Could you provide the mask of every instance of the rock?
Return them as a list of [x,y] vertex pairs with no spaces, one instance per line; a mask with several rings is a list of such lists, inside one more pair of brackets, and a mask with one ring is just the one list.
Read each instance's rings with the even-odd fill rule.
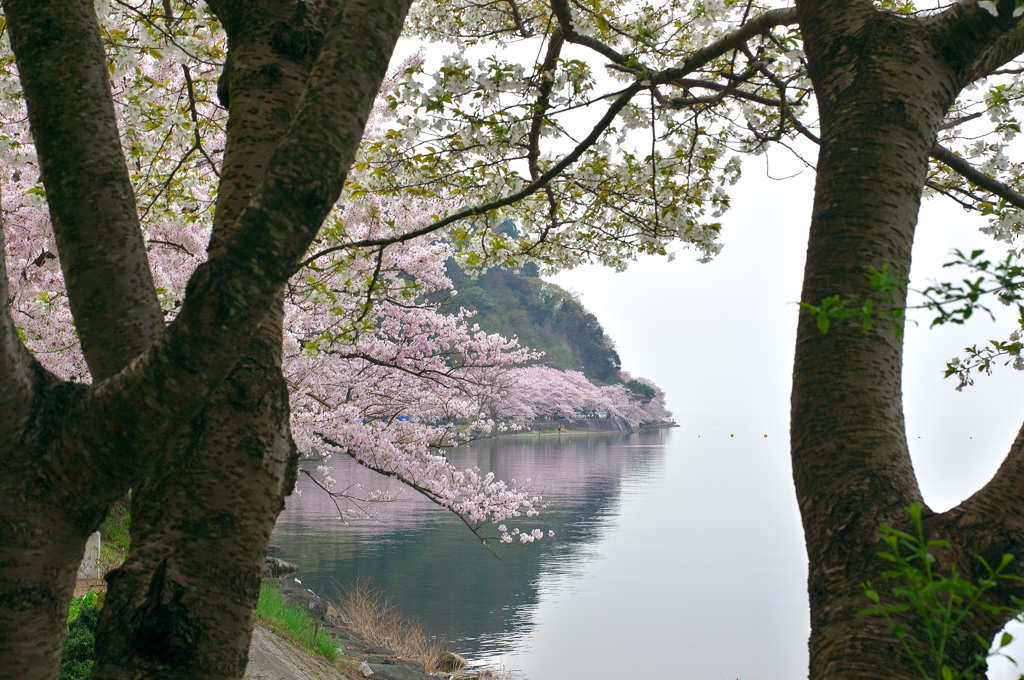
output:
[[[399,665],[391,665],[368,663],[364,662],[360,667],[366,666],[371,672],[374,680],[436,680],[436,677]],[[372,677],[366,675],[365,669],[362,674],[367,677]]]
[[359,667],[359,671],[363,674],[364,677],[370,677],[374,675],[374,672],[366,662],[362,662]]
[[448,673],[460,671],[468,665],[468,661],[459,655],[448,651],[443,651],[437,663],[438,670]]
[[268,546],[267,551],[268,554],[274,554],[282,552],[283,548],[279,546],[272,544]]
[[306,610],[315,620],[321,620],[327,615],[327,606],[326,602],[310,590],[302,586],[301,582],[292,577],[281,580],[281,592],[286,602],[291,605]]
[[425,673],[424,666],[419,662],[405,660],[397,657],[389,650],[388,655],[369,654],[364,657],[365,662],[372,665],[394,666],[398,666],[421,673]]
[[249,652],[246,676],[252,680],[308,680],[315,678],[322,680],[349,680],[345,674],[324,661],[296,647],[277,634],[256,624]]
[[264,578],[279,578],[296,572],[300,569],[298,566],[275,557],[267,556],[265,560],[264,573]]

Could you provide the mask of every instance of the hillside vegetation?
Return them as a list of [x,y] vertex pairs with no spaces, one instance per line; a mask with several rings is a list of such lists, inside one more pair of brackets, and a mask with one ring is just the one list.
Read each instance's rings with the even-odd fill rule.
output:
[[620,359],[613,340],[607,336],[598,320],[570,292],[539,278],[536,265],[528,264],[518,271],[493,268],[473,279],[451,258],[447,264],[447,270],[458,294],[441,304],[444,311],[455,313],[460,307],[477,312],[474,322],[487,332],[500,334],[506,337],[517,337],[522,345],[545,352],[542,363],[558,369],[582,371],[589,379],[605,383],[618,381]]

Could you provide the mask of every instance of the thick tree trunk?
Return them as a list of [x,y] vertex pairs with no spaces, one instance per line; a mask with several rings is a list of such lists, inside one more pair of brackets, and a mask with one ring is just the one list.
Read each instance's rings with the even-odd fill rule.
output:
[[[835,324],[823,335],[811,315],[803,315],[799,322],[793,381],[791,436],[793,471],[809,557],[809,595],[811,611],[810,678],[814,680],[892,679],[917,677],[882,618],[856,616],[867,604],[860,585],[869,579],[881,587],[880,573],[887,567],[875,554],[881,546],[878,525],[908,526],[907,505],[922,500],[910,459],[904,430],[901,383],[902,343],[891,323],[878,320],[870,331],[853,322]],[[912,243],[930,151],[945,113],[965,82],[928,23],[878,12],[869,2],[805,1],[797,4],[821,119],[821,143],[802,300],[813,305],[837,293],[844,299],[881,301],[864,275],[867,268],[888,266],[893,276],[908,276]],[[970,553],[976,551],[967,536],[959,536],[957,548],[944,558],[971,574]],[[976,651],[971,640],[950,650],[950,662],[963,663]],[[991,637],[1003,623],[999,619],[973,619],[977,632]]]
[[[181,438],[175,458],[184,461],[172,470],[156,469],[134,492],[132,547],[124,566],[109,576],[109,591],[97,635],[99,661],[93,673],[95,678],[238,678],[244,673],[266,550],[275,520],[295,482],[297,455],[290,435],[287,387],[281,372],[282,301],[278,299],[273,312],[226,381]],[[230,44],[230,58],[221,82],[222,96],[231,113],[210,251],[213,256],[227,241],[235,221],[262,181],[274,149],[287,128],[334,9],[335,2],[296,5],[288,0],[257,3],[239,14],[229,3],[221,3]]]
[[162,475],[159,469],[135,489],[132,506],[132,550],[125,565],[108,576],[109,589],[98,632],[98,660],[94,678],[240,678],[244,672],[265,553],[273,525],[294,482],[295,450],[290,435],[287,391],[280,377],[279,340],[268,344],[261,339],[251,342],[245,356],[195,420],[174,458],[182,462]]
[[[408,0],[348,0],[330,23],[299,108],[262,171],[265,179],[246,199],[228,235],[192,278],[178,317],[151,345],[116,373],[89,386],[62,383],[41,369],[22,344],[8,314],[6,288],[0,293],[0,405],[7,407],[0,414],[0,520],[6,529],[0,548],[0,670],[19,678],[56,678],[74,572],[82,555],[86,536],[98,526],[106,506],[142,480],[148,466],[161,462],[169,474],[181,463],[175,458],[199,450],[210,476],[196,495],[163,493],[155,476],[145,487],[145,498],[164,494],[179,512],[173,522],[160,525],[155,504],[135,511],[146,517],[139,529],[155,528],[152,551],[138,547],[147,578],[124,578],[124,591],[147,598],[139,609],[126,595],[126,618],[142,612],[145,624],[121,631],[136,648],[141,639],[157,642],[157,655],[181,657],[220,640],[228,649],[200,670],[210,677],[238,677],[258,577],[250,567],[258,561],[289,480],[283,472],[295,464],[283,414],[288,405],[280,383],[268,390],[263,376],[278,369],[279,332],[253,339],[268,318],[271,330],[281,327],[273,312],[282,288],[340,192],[409,5]],[[229,602],[226,612],[201,620],[182,610],[192,602],[183,586],[195,585],[197,560],[185,566],[174,559],[194,535],[201,551],[222,552],[225,564],[208,592],[215,602]],[[4,3],[10,33],[53,30],[73,36],[96,28],[62,28],[61,19],[91,13],[91,2],[52,0],[43,16],[8,10],[34,8],[38,3]],[[39,78],[26,92],[46,93],[47,80],[59,69],[32,69],[21,58],[87,60],[103,73],[104,56],[96,40],[81,56],[54,49],[19,54],[22,79]],[[106,268],[115,261],[89,246],[91,233],[102,239],[104,218],[81,224],[82,238],[62,241],[60,258],[82,256],[78,266]],[[232,388],[219,393],[219,410],[230,404],[230,413],[210,412],[219,426],[195,432],[195,442],[179,438],[249,347],[250,357],[232,376]],[[60,152],[62,138],[76,129],[32,122],[39,153]],[[217,494],[225,477],[237,484],[237,494],[205,504],[213,515],[188,513],[182,503]],[[116,346],[124,332],[106,335],[98,328],[96,357],[133,358]],[[163,671],[114,665],[110,673],[168,677]],[[103,174],[72,167],[64,180],[107,178]],[[131,275],[116,276],[98,290],[118,294]],[[136,316],[126,312],[126,328],[149,316],[140,297],[127,296],[144,308]],[[81,96],[90,100],[111,97],[106,87],[94,87]],[[254,522],[232,526],[244,503]],[[221,623],[229,629],[222,638],[201,626]],[[250,3],[226,3],[242,15],[253,9]],[[223,454],[222,467],[207,459],[207,453]],[[84,141],[101,133],[87,127]],[[247,497],[271,489],[270,498]],[[48,193],[65,188],[47,185]]]
[[0,660],[2,677],[51,679],[57,677],[65,631],[65,622],[78,566],[82,558],[87,537],[102,517],[102,509],[75,504],[67,492],[69,486],[67,478],[56,478],[47,464],[47,446],[53,434],[42,418],[42,428],[36,425],[38,416],[62,410],[82,394],[83,387],[67,389],[35,363],[29,401],[25,402],[35,417],[19,426],[16,421],[0,426],[0,458],[4,472],[0,476],[0,522],[4,530],[0,538]]

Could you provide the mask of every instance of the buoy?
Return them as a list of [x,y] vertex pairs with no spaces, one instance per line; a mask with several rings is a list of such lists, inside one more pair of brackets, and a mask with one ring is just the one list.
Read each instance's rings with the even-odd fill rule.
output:
[[765,434],[763,436],[764,438],[768,438],[766,437],[769,435]]
[[734,434],[730,434],[730,437],[734,437]]

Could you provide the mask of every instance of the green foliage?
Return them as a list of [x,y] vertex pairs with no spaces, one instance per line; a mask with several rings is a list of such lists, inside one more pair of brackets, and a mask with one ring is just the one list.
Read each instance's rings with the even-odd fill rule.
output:
[[822,334],[827,334],[833,324],[851,319],[860,323],[863,329],[868,330],[872,328],[875,319],[883,319],[894,323],[896,337],[902,337],[905,321],[905,309],[896,305],[895,293],[903,288],[909,280],[905,277],[897,277],[890,272],[887,263],[880,270],[870,265],[864,274],[873,288],[880,293],[878,299],[869,298],[862,301],[855,298],[844,298],[840,295],[834,295],[822,300],[819,306],[800,301],[800,308],[816,317],[817,325]]
[[337,659],[339,652],[339,643],[319,627],[319,622],[314,619],[305,611],[286,603],[279,587],[274,584],[264,581],[261,585],[260,595],[255,614],[265,625],[291,640],[304,649],[321,656],[332,662]]
[[124,561],[130,546],[130,531],[131,527],[130,506],[130,494],[116,502],[109,510],[99,529],[101,536],[101,549],[100,562],[104,571],[108,571],[121,565]]
[[111,543],[126,552],[130,546],[130,537],[131,521],[128,497],[119,500],[109,510],[106,517],[99,530],[105,543]]
[[91,672],[95,650],[95,630],[103,597],[91,591],[81,597],[73,598],[69,611],[67,635],[62,656],[59,680],[88,680],[91,676]]
[[616,376],[621,365],[613,342],[605,333],[597,318],[569,293],[540,279],[536,265],[528,264],[517,271],[505,269],[491,269],[473,278],[464,272],[454,260],[448,260],[448,274],[459,294],[441,304],[443,311],[454,312],[461,307],[478,313],[472,320],[485,331],[518,338],[522,345],[545,352],[542,362],[563,370],[579,370],[592,380],[607,382]]
[[[858,614],[883,616],[902,645],[904,653],[924,680],[972,680],[983,677],[988,658],[999,654],[1014,638],[1005,632],[992,652],[988,639],[970,630],[967,622],[978,610],[995,615],[1008,613],[1020,617],[1024,601],[1013,598],[1013,608],[986,602],[985,594],[1001,581],[1023,579],[1004,573],[1014,557],[1005,553],[995,569],[979,554],[975,558],[987,574],[975,582],[962,578],[954,566],[946,576],[935,569],[936,558],[929,549],[950,547],[947,540],[926,540],[924,536],[921,504],[914,503],[908,508],[914,527],[914,535],[886,526],[880,526],[887,549],[877,554],[893,566],[882,574],[884,580],[893,583],[891,591],[897,602],[887,605],[869,581],[862,584],[865,595],[873,605]],[[949,652],[954,644],[975,644],[973,660],[966,668],[958,669],[949,665]]]
[[955,376],[959,379],[958,390],[973,384],[973,374],[982,373],[989,374],[1000,361],[1005,365],[1013,364],[1018,370],[1024,370],[1024,343],[1020,342],[1024,324],[1024,269],[1019,263],[1018,255],[1011,250],[1003,260],[994,261],[984,258],[984,250],[978,249],[968,255],[958,250],[953,251],[955,259],[944,264],[946,268],[958,266],[967,268],[972,274],[958,283],[948,282],[936,283],[920,292],[926,300],[920,307],[936,312],[932,327],[949,323],[962,325],[977,312],[984,312],[995,321],[994,314],[984,301],[985,296],[994,296],[1003,305],[1016,307],[1019,328],[1010,334],[1008,340],[989,340],[988,343],[964,348],[965,356],[954,358],[946,364],[945,377]]
[[931,324],[933,326],[950,323],[963,325],[976,311],[983,311],[995,320],[990,308],[981,302],[984,295],[994,295],[1003,305],[1017,305],[1019,314],[1024,315],[1024,296],[1020,293],[1024,282],[1024,269],[1013,252],[1009,252],[1002,261],[993,261],[983,258],[984,250],[978,249],[966,255],[960,250],[953,250],[955,260],[943,264],[944,268],[963,266],[977,276],[963,279],[960,283],[946,282],[936,283],[921,292],[927,301],[922,306],[937,313]]
[[631,380],[625,383],[625,385],[631,392],[640,397],[649,400],[655,396],[655,390],[650,386],[635,380]]

